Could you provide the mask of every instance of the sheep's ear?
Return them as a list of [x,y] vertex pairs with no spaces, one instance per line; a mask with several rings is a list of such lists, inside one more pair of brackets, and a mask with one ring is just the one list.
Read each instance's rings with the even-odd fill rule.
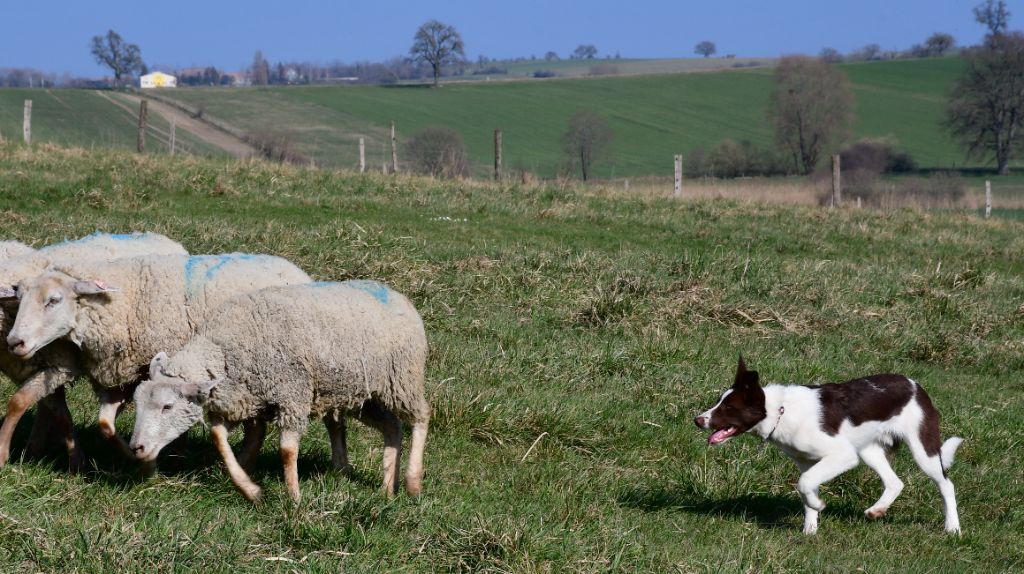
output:
[[164,366],[169,358],[165,352],[158,352],[153,358],[149,367],[149,374],[151,379],[156,373],[162,373]]
[[0,285],[0,300],[17,299],[17,293],[16,289],[12,286],[4,285]]
[[191,402],[203,405],[209,400],[212,390],[224,380],[222,379],[217,379],[196,383],[185,383],[182,388],[182,393],[185,398]]
[[73,286],[74,293],[79,296],[88,295],[95,295],[103,293],[118,292],[121,290],[120,289],[108,286],[105,282],[98,280],[91,281],[76,281]]

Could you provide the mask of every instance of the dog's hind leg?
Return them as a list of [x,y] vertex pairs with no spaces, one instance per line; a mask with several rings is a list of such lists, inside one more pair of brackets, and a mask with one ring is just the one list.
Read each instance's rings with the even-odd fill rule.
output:
[[819,488],[824,483],[855,467],[859,461],[856,451],[851,446],[823,458],[803,472],[798,482],[798,490],[804,502],[805,508],[805,517],[804,534],[814,534],[817,529],[817,513],[824,509],[825,505],[818,495]]
[[945,474],[939,454],[929,456],[921,442],[915,436],[907,437],[906,443],[916,462],[923,472],[933,480],[937,485],[943,498],[945,518],[945,531],[949,533],[960,534],[961,530],[958,514],[954,485]]
[[885,515],[888,509],[902,491],[904,484],[892,469],[887,458],[884,447],[878,444],[872,444],[861,449],[858,454],[863,462],[878,474],[884,485],[883,493],[875,504],[866,510],[865,514],[870,518],[877,519]]

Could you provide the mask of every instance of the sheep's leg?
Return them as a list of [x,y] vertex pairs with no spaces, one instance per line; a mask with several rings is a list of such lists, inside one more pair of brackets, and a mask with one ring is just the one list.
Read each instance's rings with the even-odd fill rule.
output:
[[406,473],[406,489],[409,495],[416,496],[420,494],[422,486],[423,462],[423,456],[428,426],[428,420],[423,420],[413,424],[408,467]]
[[8,402],[6,415],[0,428],[0,469],[4,466],[9,458],[11,440],[17,423],[27,410],[46,395],[49,387],[47,383],[48,374],[45,370],[32,375],[12,396]]
[[267,426],[265,421],[258,419],[251,419],[244,421],[243,426],[244,434],[240,452],[237,458],[240,465],[250,472],[257,459],[265,439]]
[[67,406],[66,399],[65,387],[61,386],[55,391],[41,400],[40,407],[45,406],[49,413],[53,424],[63,438],[69,459],[69,472],[76,473],[80,471],[85,467],[85,456],[79,445],[74,429],[72,416]]
[[38,458],[44,455],[48,446],[48,439],[52,438],[48,430],[56,424],[53,413],[47,404],[46,396],[37,403],[36,415],[30,435],[25,447],[25,456],[31,458]]
[[402,422],[391,413],[386,411],[378,404],[372,401],[365,404],[359,415],[359,419],[368,425],[380,431],[384,439],[383,466],[383,489],[388,497],[394,496],[397,492],[399,482],[402,439]]
[[297,467],[300,433],[292,430],[287,430],[281,429],[280,434],[280,453],[284,469],[284,475],[287,491],[290,497],[294,502],[298,503],[301,497],[300,493]]
[[119,389],[100,389],[98,393],[100,408],[98,420],[98,426],[101,434],[107,439],[112,442],[122,455],[131,460],[136,458],[126,442],[117,434],[115,423],[116,418],[127,399],[126,393]]
[[236,459],[228,441],[231,428],[228,423],[217,421],[211,423],[211,431],[216,447],[224,462],[227,471],[234,485],[247,499],[253,502],[258,502],[261,495],[261,488],[255,483],[251,479]]
[[343,415],[328,414],[322,418],[329,435],[332,453],[332,460],[333,468],[346,474],[351,471],[351,466],[348,459],[347,452],[345,419]]

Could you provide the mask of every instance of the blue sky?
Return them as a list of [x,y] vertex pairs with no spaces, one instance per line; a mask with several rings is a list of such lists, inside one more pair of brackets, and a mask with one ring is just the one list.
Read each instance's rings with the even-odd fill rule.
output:
[[[156,3],[144,0],[5,0],[0,11],[4,24],[0,40],[0,67],[31,67],[50,72],[92,76],[104,74],[88,53],[89,38],[111,28],[138,45],[147,64],[170,66],[216,65],[230,71],[247,67],[257,48],[271,61],[381,60],[406,54],[416,28],[431,17],[453,25],[462,33],[470,59],[482,54],[490,57],[541,56],[550,49],[564,56],[580,43],[596,44],[601,55],[619,53],[625,57],[692,57],[695,43],[706,38],[717,43],[720,54],[763,57],[794,53],[815,54],[827,46],[846,52],[874,42],[886,49],[903,49],[937,31],[952,33],[961,45],[978,43],[984,32],[970,11],[981,0],[866,0],[834,2],[823,0],[739,0],[613,1],[521,0],[517,1],[463,0],[364,2],[313,0],[266,1],[180,0]],[[1019,29],[1024,21],[1024,0],[1009,0],[1011,29]]]

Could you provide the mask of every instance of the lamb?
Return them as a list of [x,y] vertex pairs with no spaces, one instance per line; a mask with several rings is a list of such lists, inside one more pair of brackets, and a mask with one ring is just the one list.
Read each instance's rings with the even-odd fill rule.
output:
[[[85,369],[100,399],[99,426],[101,433],[130,456],[127,446],[116,434],[114,421],[132,386],[143,378],[150,359],[158,350],[184,346],[194,329],[217,304],[235,295],[269,286],[308,283],[309,276],[287,260],[271,256],[234,253],[223,255],[191,256],[144,256],[87,264],[62,264],[18,285],[20,301],[17,318],[6,340],[11,353],[22,359],[29,359],[60,337],[80,347]],[[19,418],[24,409],[55,390],[52,384],[34,379],[25,383],[17,394],[23,401],[15,413]],[[257,450],[262,440],[260,436],[251,447]]]
[[[63,242],[45,247],[37,251],[19,242],[12,241],[0,242],[0,303],[17,303],[13,287],[19,282],[38,275],[53,261],[89,261],[148,254],[188,254],[184,247],[165,236],[153,233],[103,234],[98,232],[81,239]],[[84,372],[79,357],[78,351],[71,342],[61,341],[49,346],[29,361],[21,361],[9,352],[6,346],[0,345],[0,370],[18,385],[34,389],[43,388],[46,396],[40,407],[27,448],[28,454],[37,454],[44,444],[47,427],[55,427],[60,430],[68,450],[71,471],[78,470],[84,462],[84,456],[78,445],[64,395],[63,385],[71,381]],[[6,463],[9,455],[10,442],[17,422],[28,407],[38,399],[32,399],[29,392],[18,391],[8,403],[7,415],[0,430],[0,468]],[[0,336],[6,338],[14,323],[14,306],[0,305]]]
[[167,443],[184,433],[207,414],[216,446],[236,487],[251,501],[259,501],[261,490],[238,464],[226,439],[236,424],[259,417],[277,423],[287,492],[294,501],[300,500],[296,459],[300,440],[310,417],[324,417],[333,447],[344,438],[330,422],[348,414],[381,431],[384,437],[383,488],[389,497],[397,492],[402,441],[402,420],[412,424],[412,439],[406,479],[407,492],[414,496],[421,492],[422,464],[430,410],[423,392],[427,343],[422,320],[408,298],[378,283],[362,280],[269,288],[235,297],[212,312],[190,342],[170,357],[160,352],[150,364],[150,378],[135,389],[136,418],[130,446],[140,460],[153,460]]

